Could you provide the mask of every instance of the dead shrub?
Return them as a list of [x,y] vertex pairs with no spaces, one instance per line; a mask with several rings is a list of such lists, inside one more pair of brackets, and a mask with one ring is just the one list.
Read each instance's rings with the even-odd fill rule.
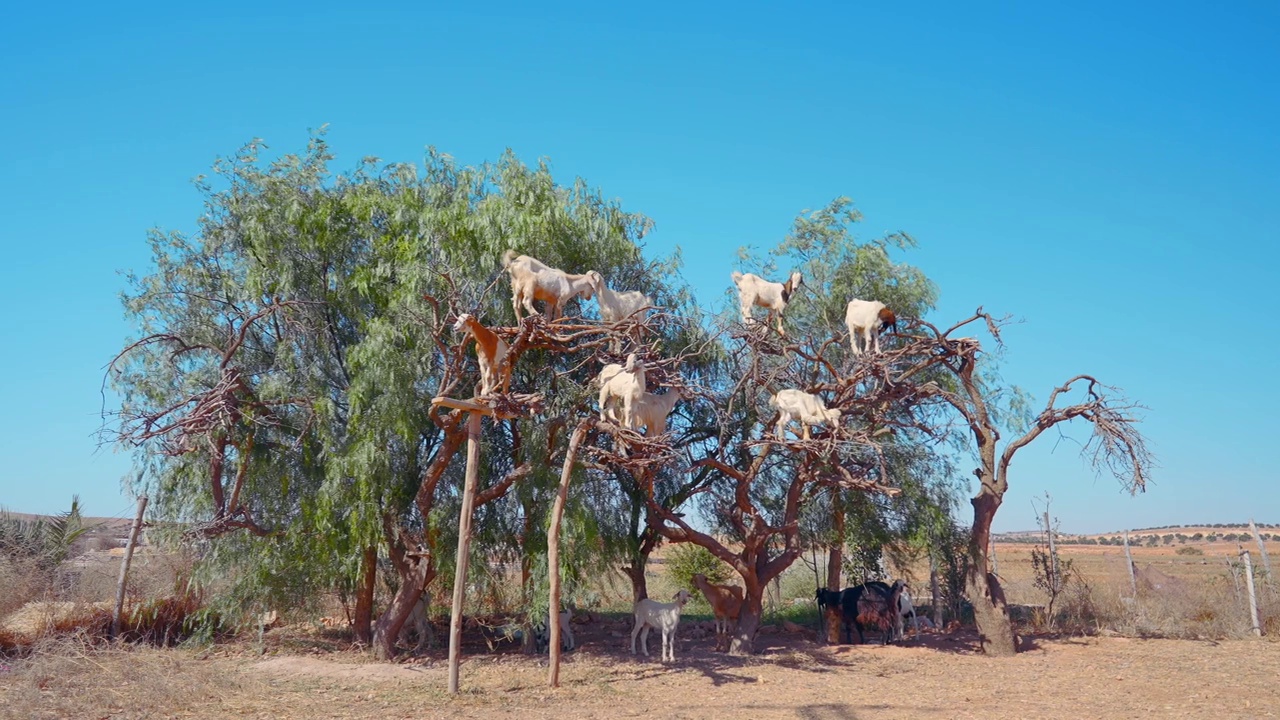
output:
[[45,638],[36,643],[28,657],[13,661],[5,683],[5,702],[0,704],[0,717],[27,718],[109,717],[170,717],[220,706],[222,699],[236,693],[258,693],[267,691],[257,680],[228,666],[194,659],[185,652],[124,645],[102,645],[86,634],[76,633]]

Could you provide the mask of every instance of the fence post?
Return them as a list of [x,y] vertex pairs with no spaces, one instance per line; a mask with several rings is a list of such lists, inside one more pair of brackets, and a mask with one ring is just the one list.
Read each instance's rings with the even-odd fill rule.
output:
[[1130,549],[1129,537],[1127,529],[1123,531],[1124,544],[1124,548],[1129,577],[1130,577],[1133,596],[1136,597],[1137,592],[1135,571]]
[[129,535],[119,575],[116,598],[112,616],[111,637],[117,637],[121,628],[121,617],[126,587],[127,575],[142,524],[144,512],[148,502],[148,497],[144,495],[138,498],[138,504],[137,513]]
[[482,414],[473,411],[469,414],[467,428],[467,454],[464,487],[459,520],[459,536],[456,554],[455,573],[450,623],[450,637],[448,663],[448,692],[455,695],[459,693],[459,675],[463,618],[462,614],[470,548],[475,497],[478,480],[478,469]]
[[1248,592],[1251,626],[1253,631],[1256,636],[1261,637],[1262,634],[1259,620],[1252,569],[1252,565],[1249,553],[1240,545],[1240,556],[1244,559],[1246,586]]

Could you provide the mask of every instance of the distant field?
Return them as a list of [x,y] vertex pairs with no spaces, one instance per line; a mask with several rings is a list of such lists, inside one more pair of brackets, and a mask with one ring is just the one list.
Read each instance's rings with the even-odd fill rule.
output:
[[[1131,547],[1134,564],[1139,568],[1150,566],[1170,575],[1202,585],[1231,582],[1227,562],[1236,560],[1240,543],[1219,541],[1155,547]],[[1058,548],[1061,557],[1072,562],[1073,567],[1087,582],[1100,588],[1126,588],[1129,584],[1123,546],[1063,545]],[[1032,543],[1002,543],[995,544],[998,573],[1004,584],[1010,602],[1032,604],[1043,602],[1043,593],[1034,587],[1031,552],[1036,545]],[[1265,542],[1269,556],[1280,558],[1280,542]],[[1177,553],[1178,547],[1195,547],[1204,555],[1181,555]],[[1251,542],[1244,546],[1249,550],[1256,565],[1261,562],[1256,544]]]

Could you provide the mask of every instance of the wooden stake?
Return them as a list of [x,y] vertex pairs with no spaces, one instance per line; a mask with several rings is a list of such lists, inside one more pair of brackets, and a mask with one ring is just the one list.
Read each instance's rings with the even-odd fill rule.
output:
[[1253,579],[1252,566],[1249,553],[1240,546],[1240,556],[1244,559],[1246,587],[1248,592],[1251,626],[1253,631],[1256,636],[1261,637],[1262,633],[1259,620],[1255,590]]
[[932,598],[932,617],[935,628],[940,629],[943,627],[943,610],[942,606],[937,562],[935,558],[930,556],[930,586]]
[[590,420],[583,420],[577,427],[571,437],[563,465],[558,494],[554,503],[549,527],[547,532],[549,580],[549,611],[548,623],[550,659],[549,664],[549,685],[554,688],[559,687],[559,674],[561,654],[560,599],[559,532],[564,508],[567,498],[569,483],[578,448],[590,425]]
[[1059,581],[1056,550],[1053,530],[1050,524],[1050,517],[1047,508],[1043,515],[1045,531],[1048,539],[1048,543],[1050,563],[1050,579],[1052,591],[1055,595],[1060,590]]
[[117,593],[112,618],[111,637],[117,637],[121,628],[121,618],[126,586],[127,576],[143,519],[143,515],[148,502],[148,497],[144,495],[138,498],[138,506],[137,513],[128,538],[118,580]]
[[457,548],[451,615],[449,657],[449,694],[459,694],[459,672],[463,618],[462,614],[471,540],[474,504],[478,479],[479,450],[482,416],[481,412],[473,411],[469,413],[467,429],[467,455],[465,481],[459,520],[459,536]]
[[1136,575],[1130,549],[1128,532],[1126,529],[1123,534],[1124,540],[1124,548],[1129,577],[1130,577],[1133,596],[1136,597],[1137,593],[1136,580]]

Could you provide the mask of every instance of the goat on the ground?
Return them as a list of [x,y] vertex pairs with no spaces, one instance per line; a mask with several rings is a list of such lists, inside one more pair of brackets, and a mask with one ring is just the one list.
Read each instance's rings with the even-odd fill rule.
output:
[[699,573],[692,576],[693,583],[702,593],[713,610],[716,634],[716,649],[720,650],[722,638],[726,638],[732,626],[735,627],[744,601],[744,595],[741,587],[728,585],[722,585],[709,582],[704,574]]
[[861,637],[863,627],[874,627],[881,632],[881,644],[886,644],[894,638],[895,630],[901,623],[901,616],[899,606],[899,599],[904,584],[899,580],[891,586],[886,586],[882,583],[867,583],[862,586],[863,590],[857,600],[857,614],[856,619]]
[[510,383],[510,370],[507,366],[508,344],[494,332],[480,323],[476,318],[468,313],[462,313],[453,327],[455,332],[465,329],[475,340],[481,380],[479,395],[488,395],[500,386],[504,393],[508,392]]
[[553,322],[559,318],[564,307],[574,297],[580,296],[588,300],[592,298],[595,288],[603,283],[602,275],[595,271],[589,271],[585,274],[575,275],[550,267],[527,255],[519,255],[513,250],[507,250],[502,257],[503,265],[510,277],[512,289],[512,302],[517,322],[521,320],[520,309],[523,305],[530,315],[537,313],[532,301],[543,301],[547,306],[547,318]]
[[[559,612],[559,623],[561,639],[561,650],[566,651],[573,650],[577,645],[571,628],[572,610],[566,609]],[[549,650],[550,642],[550,611],[548,615],[546,622],[537,626],[534,631],[536,651],[540,653]]]
[[414,652],[421,652],[426,648],[434,644],[434,633],[429,621],[428,612],[432,594],[428,592],[424,592],[415,603],[413,608],[401,628],[400,635],[401,642],[407,642],[411,631],[417,636],[417,644]]
[[803,280],[800,271],[793,271],[785,283],[772,282],[750,273],[746,274],[734,271],[731,276],[739,291],[740,309],[743,323],[749,325],[753,322],[751,311],[754,306],[766,307],[771,315],[775,316],[779,334],[785,334],[782,323],[782,313]]
[[[848,303],[846,313],[846,325],[849,332],[852,354],[859,355],[866,351],[878,353],[880,349],[879,339],[880,333],[888,331],[897,332],[897,320],[895,314],[883,302],[854,299]],[[860,349],[858,339],[861,334],[864,347]]]
[[647,598],[636,601],[633,607],[635,624],[631,637],[632,655],[636,654],[636,642],[638,635],[643,653],[648,658],[647,639],[650,629],[656,629],[660,631],[662,639],[661,661],[674,661],[674,648],[681,610],[691,597],[687,590],[682,589],[674,595],[674,603],[661,603]]
[[785,440],[785,429],[794,418],[801,423],[803,432],[802,436],[803,440],[810,440],[810,426],[814,425],[827,424],[834,428],[838,425],[841,413],[839,409],[827,409],[824,402],[818,396],[795,389],[783,389],[771,398],[770,404],[778,410],[780,414],[776,427],[776,435],[779,440]]

